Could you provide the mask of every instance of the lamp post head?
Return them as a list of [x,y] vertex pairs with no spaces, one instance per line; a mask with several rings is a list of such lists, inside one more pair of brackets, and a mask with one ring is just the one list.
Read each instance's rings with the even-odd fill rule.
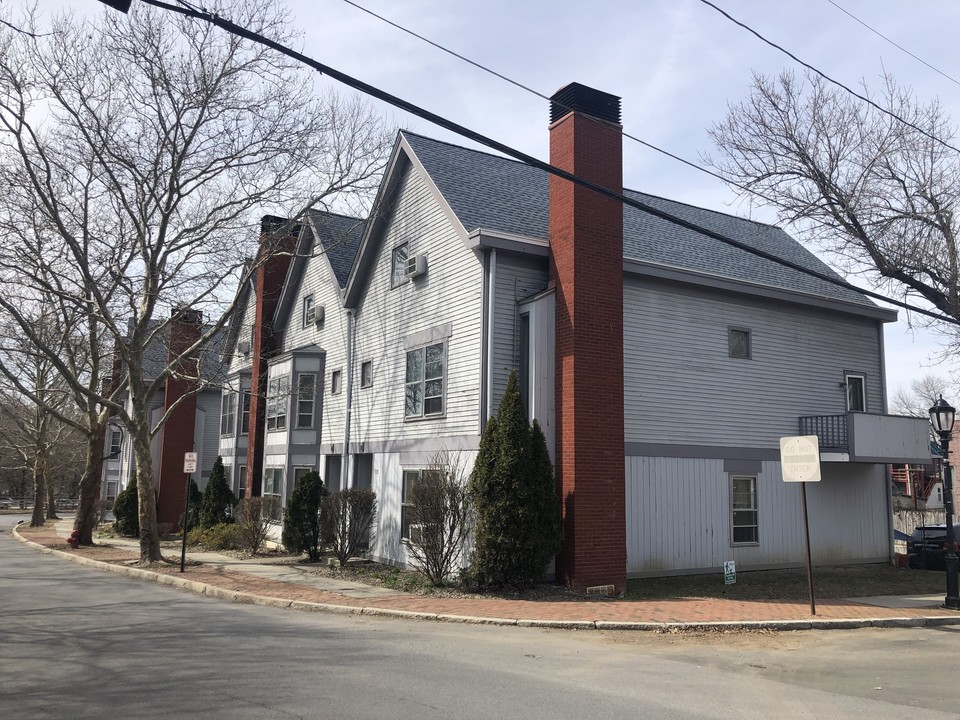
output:
[[934,430],[941,439],[948,439],[952,431],[955,418],[955,408],[948,404],[941,395],[934,405],[929,409],[930,420]]

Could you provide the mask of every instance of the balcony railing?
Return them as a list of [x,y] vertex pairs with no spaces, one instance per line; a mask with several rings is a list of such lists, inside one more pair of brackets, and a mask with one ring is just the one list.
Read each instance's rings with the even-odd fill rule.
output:
[[816,435],[819,439],[820,449],[847,450],[849,446],[848,435],[848,422],[846,414],[836,415],[805,416],[799,417],[799,434],[805,436]]
[[853,412],[845,414],[806,416],[799,417],[799,435],[817,435],[821,454],[831,456],[828,460],[837,461],[839,455],[842,460],[851,462],[928,464],[930,460],[929,423],[928,419],[869,413]]

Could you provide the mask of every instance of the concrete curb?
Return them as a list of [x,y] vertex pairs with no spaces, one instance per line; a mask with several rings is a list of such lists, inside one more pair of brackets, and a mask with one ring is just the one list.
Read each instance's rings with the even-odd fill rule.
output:
[[284,609],[345,615],[355,615],[465,624],[526,627],[550,629],[615,631],[690,632],[754,631],[761,630],[779,631],[878,628],[909,628],[960,625],[960,616],[929,616],[886,618],[739,621],[683,622],[650,622],[518,619],[457,615],[301,601],[243,592],[147,570],[104,562],[53,549],[24,538],[14,526],[12,533],[17,540],[41,552],[96,569],[167,586],[220,600]]

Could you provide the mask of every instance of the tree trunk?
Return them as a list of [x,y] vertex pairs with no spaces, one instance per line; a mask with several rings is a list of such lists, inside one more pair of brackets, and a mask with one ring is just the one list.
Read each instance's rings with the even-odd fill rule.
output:
[[162,561],[156,517],[156,499],[153,475],[152,458],[150,450],[149,429],[141,427],[130,427],[129,430],[133,447],[137,487],[140,530],[140,565]]
[[43,526],[45,521],[45,515],[44,511],[45,505],[45,491],[43,474],[41,469],[35,468],[33,475],[34,503],[30,526],[35,527]]
[[80,480],[79,493],[79,502],[73,530],[78,531],[78,537],[80,545],[88,546],[93,544],[93,533],[100,518],[99,510],[97,506],[100,499],[102,470],[104,458],[105,426],[101,426],[88,435],[87,452],[84,472]]
[[56,520],[60,519],[56,511],[55,487],[53,482],[45,479],[44,483],[46,491],[46,520]]

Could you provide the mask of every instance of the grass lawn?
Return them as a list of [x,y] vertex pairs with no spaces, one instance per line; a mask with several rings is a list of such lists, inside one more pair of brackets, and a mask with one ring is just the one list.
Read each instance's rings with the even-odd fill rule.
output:
[[[638,579],[628,581],[626,600],[666,599],[682,597],[721,598],[748,600],[780,599],[801,600],[808,598],[806,569],[737,572],[735,585],[724,585],[722,572],[707,575]],[[831,599],[883,595],[906,595],[946,593],[946,581],[944,572],[927,571],[896,568],[888,564],[872,564],[813,568],[815,598]]]

